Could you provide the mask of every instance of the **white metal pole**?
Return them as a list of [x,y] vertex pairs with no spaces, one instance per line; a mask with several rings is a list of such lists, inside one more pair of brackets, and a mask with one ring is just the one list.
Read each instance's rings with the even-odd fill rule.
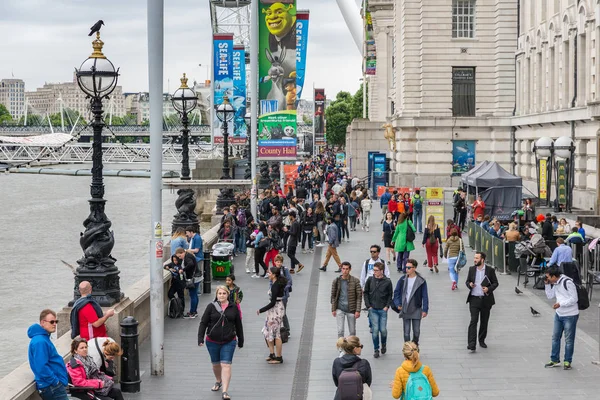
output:
[[150,139],[151,195],[151,228],[150,251],[150,316],[151,338],[151,375],[164,376],[164,290],[162,260],[162,251],[163,247],[162,236],[162,131],[163,86],[164,31],[164,0],[148,0],[147,5],[148,56],[149,74]]
[[259,40],[258,23],[258,9],[259,11],[258,1],[251,1],[250,50],[250,75],[251,120],[250,129],[251,151],[252,155],[251,172],[252,185],[251,194],[251,211],[255,221],[257,221],[257,158],[258,154],[257,149],[257,136],[258,101],[258,44]]
[[362,37],[363,41],[362,45],[363,53],[363,81],[362,86],[363,94],[362,98],[363,102],[362,107],[362,118],[365,119],[367,118],[367,111],[366,104],[367,97],[366,68],[367,53],[366,36],[366,11],[367,13],[366,6],[366,2],[367,1],[363,0],[362,8],[363,8],[362,12],[363,16],[362,31]]
[[285,190],[285,180],[284,163],[282,160],[280,163],[280,187],[285,196],[286,194],[284,190]]

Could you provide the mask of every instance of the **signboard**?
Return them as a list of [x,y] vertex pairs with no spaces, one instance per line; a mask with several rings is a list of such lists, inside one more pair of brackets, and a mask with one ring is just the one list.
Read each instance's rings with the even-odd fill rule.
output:
[[[229,99],[235,112],[234,117],[234,134],[228,138],[229,143],[234,144],[244,144],[247,139],[247,126],[245,121],[246,109],[246,77],[245,48],[241,45],[234,45],[232,56],[233,68],[233,97]],[[223,143],[222,135],[219,137],[215,136],[215,143]]]
[[435,219],[436,224],[439,225],[441,235],[443,240],[445,237],[445,224],[444,201],[444,193],[443,188],[427,188],[425,196],[425,224],[430,217],[429,216],[433,215]]
[[[213,106],[212,114],[213,122],[213,133],[214,143],[223,143],[222,127],[222,122],[217,118],[216,111],[216,107],[222,103],[225,96],[228,96],[230,103],[233,99],[234,94],[233,73],[233,34],[225,33],[213,34]],[[228,134],[233,138],[234,130],[234,124],[228,123]]]
[[547,160],[545,159],[540,159],[539,162],[539,199],[547,199],[547,176],[548,178]]
[[557,176],[557,180],[556,184],[558,189],[558,200],[557,198],[559,204],[564,205],[567,203],[567,166],[565,160],[556,160]]
[[336,154],[336,165],[341,166],[345,166],[346,156],[346,154],[341,152]]
[[374,153],[372,165],[373,187],[372,186],[373,193],[377,193],[379,187],[385,187],[388,182],[386,168],[386,153]]
[[300,10],[297,12],[296,27],[296,81],[297,98],[300,99],[303,90],[305,77],[306,61],[308,38],[309,14],[309,10]]
[[[366,11],[364,15],[364,23],[365,35],[366,49],[367,53],[365,59],[365,67],[364,65],[366,75],[376,75],[376,45],[373,33],[374,32],[373,27],[372,17],[370,12]],[[365,10],[368,10],[368,7],[365,0]]]
[[452,152],[453,160],[453,169],[452,171],[454,175],[460,175],[472,169],[475,165],[475,140],[452,140],[453,148]]
[[314,115],[313,124],[314,138],[314,142],[316,146],[326,146],[325,133],[325,104],[326,98],[325,94],[324,89],[314,89]]
[[258,160],[295,160],[297,151],[297,137],[296,104],[297,95],[296,80],[296,9],[295,0],[261,0],[259,6],[259,44],[258,48],[259,62],[259,99],[258,144]]

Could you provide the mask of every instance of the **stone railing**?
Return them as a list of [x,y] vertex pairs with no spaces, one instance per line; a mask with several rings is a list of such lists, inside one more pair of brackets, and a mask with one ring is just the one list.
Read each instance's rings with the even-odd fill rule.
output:
[[[134,316],[139,323],[138,330],[140,343],[150,336],[150,280],[148,275],[125,290],[126,297],[121,302],[114,306],[115,316],[107,320],[107,329],[111,337],[120,344],[120,321],[127,316]],[[0,380],[0,400],[40,400],[35,384],[33,374],[27,361]],[[60,324],[57,333],[59,337],[54,343],[58,351],[64,358],[66,363],[69,357],[71,338],[68,322]],[[217,241],[218,237],[217,233],[219,226],[215,226],[202,235],[204,252],[208,251]],[[166,295],[170,284],[170,274],[166,270],[163,276],[164,282],[165,303],[164,312],[166,317],[168,299]],[[58,320],[63,321],[69,321],[69,317],[71,308],[67,307],[58,312]],[[166,260],[170,253],[169,249],[165,246]]]

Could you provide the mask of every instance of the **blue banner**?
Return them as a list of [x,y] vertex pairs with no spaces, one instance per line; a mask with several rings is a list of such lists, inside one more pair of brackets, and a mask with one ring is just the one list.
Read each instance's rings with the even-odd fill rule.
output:
[[452,140],[453,148],[452,152],[453,160],[453,175],[460,175],[472,169],[475,165],[475,147],[476,141],[472,140]]
[[301,98],[305,77],[306,62],[308,38],[309,14],[309,10],[299,10],[296,15],[296,75],[297,101]]
[[[216,117],[216,108],[222,103],[225,96],[228,96],[230,103],[232,103],[234,94],[233,73],[233,34],[220,33],[213,35],[213,54],[214,58],[213,71],[213,131],[214,143],[223,143],[222,126],[223,123]],[[229,122],[228,129],[229,135],[233,136],[234,130],[234,124]]]
[[234,97],[230,100],[235,111],[234,121],[235,129],[233,137],[229,137],[229,142],[233,144],[244,144],[247,138],[247,126],[245,121],[246,109],[246,75],[245,54],[245,50],[243,46],[234,46],[233,53],[233,91]]

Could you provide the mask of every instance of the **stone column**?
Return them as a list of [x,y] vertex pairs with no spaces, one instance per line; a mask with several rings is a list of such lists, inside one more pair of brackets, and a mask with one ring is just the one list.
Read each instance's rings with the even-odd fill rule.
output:
[[547,97],[548,89],[547,91],[548,79],[548,59],[547,61],[548,53],[547,49],[548,47],[548,41],[542,41],[541,46],[541,70],[541,75],[539,80],[540,84],[540,103],[538,108],[538,112],[543,112],[547,110]]

